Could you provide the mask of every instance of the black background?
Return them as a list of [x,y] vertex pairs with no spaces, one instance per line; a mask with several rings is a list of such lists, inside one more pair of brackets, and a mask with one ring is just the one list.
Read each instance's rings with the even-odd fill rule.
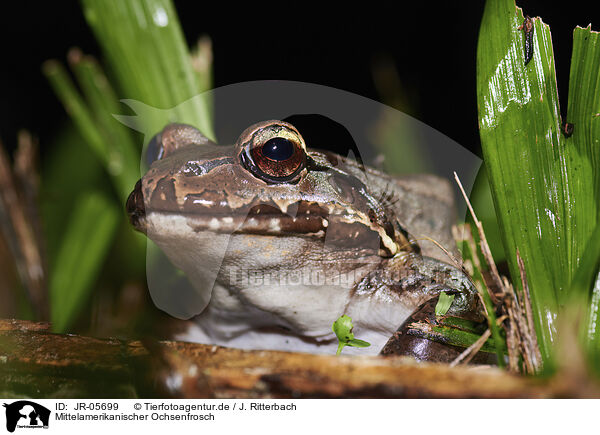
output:
[[[380,4],[361,2],[351,6],[349,2],[339,9],[324,9],[322,4],[312,5],[305,4],[295,9],[256,6],[242,10],[231,2],[216,11],[201,2],[175,1],[186,39],[191,45],[203,33],[213,38],[215,86],[260,79],[283,79],[317,83],[342,89],[374,99],[380,99],[373,82],[372,69],[373,61],[383,54],[393,59],[408,95],[411,114],[477,153],[479,146],[476,112],[475,60],[477,39],[484,2],[402,2],[398,10],[387,9]],[[100,56],[99,48],[85,22],[78,3],[34,2],[11,2],[10,10],[4,8],[0,37],[2,48],[2,62],[0,70],[0,136],[9,147],[14,143],[18,128],[27,128],[40,137],[43,157],[53,136],[68,118],[41,73],[41,64],[45,59],[56,58],[64,61],[67,50],[74,45],[89,53]],[[561,5],[538,1],[518,1],[526,15],[540,16],[551,26],[562,110],[566,107],[573,27],[594,21],[597,31],[598,21],[591,11],[588,2],[568,2]]]

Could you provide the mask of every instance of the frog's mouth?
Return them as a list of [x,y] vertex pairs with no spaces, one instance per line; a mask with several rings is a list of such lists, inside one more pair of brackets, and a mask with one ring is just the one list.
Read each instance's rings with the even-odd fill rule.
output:
[[266,203],[248,204],[235,208],[225,205],[218,205],[211,201],[203,201],[199,199],[187,201],[182,208],[174,207],[172,202],[163,202],[153,203],[151,199],[145,202],[140,179],[127,199],[126,208],[131,224],[139,231],[147,233],[147,220],[149,216],[155,213],[166,216],[170,215],[185,217],[190,227],[196,232],[208,231],[220,233],[231,233],[235,232],[251,234],[279,235],[300,234],[322,236],[329,224],[329,219],[341,218],[340,211],[326,208],[312,202],[300,201],[283,211],[277,203]]
[[384,250],[381,255],[389,256],[395,243],[382,228],[370,221],[368,217],[355,213],[351,213],[347,208],[337,205],[325,205],[310,201],[299,200],[284,206],[273,201],[259,201],[255,203],[251,201],[236,208],[216,204],[205,205],[205,201],[189,202],[178,208],[175,201],[160,201],[144,200],[142,184],[140,179],[126,202],[126,208],[131,224],[135,229],[148,235],[148,226],[154,217],[160,217],[162,223],[165,217],[185,218],[187,225],[194,233],[207,232],[226,234],[246,234],[260,236],[294,236],[327,239],[328,243],[353,247],[364,246]]

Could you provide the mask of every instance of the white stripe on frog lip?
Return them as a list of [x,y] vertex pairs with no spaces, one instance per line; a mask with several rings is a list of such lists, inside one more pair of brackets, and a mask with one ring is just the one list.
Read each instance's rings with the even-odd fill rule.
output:
[[[179,226],[184,225],[196,232],[205,232],[230,233],[239,232],[243,233],[254,234],[258,236],[262,234],[272,236],[295,234],[299,236],[324,238],[329,224],[329,220],[312,215],[312,219],[321,219],[318,231],[294,231],[290,229],[282,231],[282,222],[283,218],[271,217],[266,220],[257,219],[256,217],[208,216],[193,214],[173,214],[168,212],[158,211],[147,212],[146,218],[152,228],[156,228],[156,230],[149,229],[147,234],[151,237],[153,233],[160,234],[159,228],[164,228],[168,227],[173,230]],[[285,218],[295,223],[296,219],[285,215]]]
[[[238,220],[247,218],[248,213],[260,215],[263,220],[263,225],[244,225],[244,232],[261,233],[275,235],[283,229],[282,234],[313,234],[326,229],[329,222],[319,224],[319,229],[315,231],[316,223],[312,216],[318,219],[318,214],[322,215],[321,219],[330,219],[334,216],[339,217],[342,222],[349,224],[357,223],[369,230],[378,233],[388,257],[395,255],[400,249],[393,236],[365,213],[359,212],[350,206],[338,203],[319,203],[317,198],[310,200],[295,198],[269,198],[270,204],[260,201],[257,196],[239,197],[235,195],[227,196],[227,201],[217,203],[212,200],[201,198],[197,192],[191,198],[189,194],[184,196],[176,195],[180,214],[190,216],[195,214],[199,216],[203,213],[207,213],[211,217],[221,218],[224,213],[228,216],[234,215],[238,221],[236,229],[229,229],[232,225],[216,221],[208,224],[208,229],[223,232],[237,231],[243,226]],[[304,226],[294,218],[286,216],[291,208],[296,211],[300,204],[308,204],[308,208],[301,213],[308,221]],[[261,206],[273,207],[278,213],[273,213],[266,209],[266,213],[261,213]],[[313,215],[310,209],[312,203],[318,206],[317,215]],[[186,209],[185,202],[190,200],[191,209]],[[195,225],[199,232],[203,225]],[[281,218],[276,216],[279,212],[282,216]],[[217,212],[222,207],[221,213]],[[290,220],[293,225],[290,228]]]
[[[175,212],[164,210],[147,211],[147,213],[157,213],[166,216],[183,216],[195,232],[208,231],[223,233],[243,233],[259,235],[277,236],[296,235],[323,238],[333,219],[342,224],[359,224],[366,230],[374,232],[378,234],[387,252],[386,257],[395,255],[400,249],[395,241],[381,228],[369,221],[368,217],[361,214],[350,213],[354,211],[349,208],[338,209],[327,204],[328,216],[324,217],[313,214],[304,213],[296,216],[291,216],[283,213],[279,216],[275,214],[263,213],[251,214],[245,213],[220,215],[185,212],[179,211]],[[347,237],[358,237],[358,233],[355,227]],[[336,214],[331,212],[339,213],[345,210],[345,214]],[[204,208],[210,211],[210,206]]]
[[218,230],[221,226],[219,219],[215,218],[211,218],[208,224],[208,229],[215,231]]
[[192,201],[193,204],[198,205],[212,206],[213,205],[213,201],[207,200],[200,198],[194,198]]
[[281,232],[280,221],[280,219],[276,218],[271,218],[269,221],[269,226],[268,230],[270,231]]

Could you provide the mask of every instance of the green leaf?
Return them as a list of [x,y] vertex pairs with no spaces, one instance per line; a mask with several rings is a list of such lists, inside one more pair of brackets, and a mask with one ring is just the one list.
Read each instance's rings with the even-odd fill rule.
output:
[[346,315],[342,315],[332,324],[332,329],[339,341],[346,343],[354,338],[354,334],[352,332],[353,326],[352,319]]
[[363,340],[357,339],[353,339],[348,341],[347,345],[355,347],[368,347],[371,345],[370,343]]
[[96,126],[91,112],[82,97],[77,91],[74,84],[63,66],[59,62],[51,60],[44,63],[43,70],[53,89],[63,104],[67,113],[69,114],[83,137],[101,162],[108,167],[109,152],[108,145],[103,139],[101,134]]
[[107,145],[108,151],[106,170],[110,176],[116,178],[116,186],[122,201],[126,200],[138,178],[139,172],[140,155],[139,148],[134,141],[131,130],[114,118],[113,114],[120,110],[120,105],[114,90],[95,59],[89,56],[84,56],[77,50],[71,50],[69,54],[69,60],[73,71],[94,118],[96,126],[102,136],[103,141]]
[[480,335],[486,330],[484,324],[461,318],[449,316],[446,316],[437,320],[440,325],[456,328],[465,331]]
[[[466,348],[472,345],[481,338],[482,332],[469,328],[457,327],[453,325],[439,324],[432,324],[428,322],[422,321],[409,324],[408,334],[414,336],[445,344]],[[499,359],[503,359],[507,351],[506,342],[501,336],[497,342],[493,337],[489,337],[480,350],[489,353],[496,353]]]
[[81,197],[69,220],[66,233],[63,238],[52,273],[49,285],[52,304],[51,309],[51,316],[53,331],[64,332],[76,318],[82,305],[89,297],[94,287],[95,280],[102,265],[107,251],[114,237],[120,213],[114,204],[103,195],[96,193],[87,193]]
[[338,339],[339,342],[337,350],[336,355],[339,355],[344,347],[347,345],[354,347],[368,347],[371,345],[368,342],[354,338],[354,334],[352,332],[353,326],[352,319],[346,315],[342,315],[332,324],[332,329]]
[[[193,98],[205,91],[210,82],[210,76],[201,78],[202,72],[193,68],[191,57],[187,46],[172,2],[168,0],[103,0],[82,0],[84,15],[102,48],[108,63],[122,91],[121,98],[136,100],[146,105],[161,109],[173,109],[148,111],[145,116],[138,119],[144,131],[158,132],[168,123],[174,121],[193,125],[201,130],[206,136],[214,138],[209,105],[209,101],[204,97]],[[185,105],[179,105],[189,99]]]
[[[600,216],[600,150],[600,34],[592,31],[589,25],[586,29],[577,26],[574,30],[573,52],[571,62],[567,122],[573,125],[573,134],[566,142],[568,161],[568,181],[567,185],[569,198],[573,198],[568,204],[568,213],[571,218],[571,226],[568,233],[574,245],[569,252],[569,262],[572,267],[568,301],[580,302],[584,298],[589,300],[598,266],[600,239],[600,230],[598,223]],[[599,343],[598,332],[589,338],[593,342]],[[591,317],[600,316],[600,312],[590,313]],[[568,302],[563,298],[562,303]]]
[[436,316],[441,316],[445,315],[448,311],[455,297],[454,293],[451,295],[445,292],[441,292],[437,303],[435,307],[435,312]]
[[584,41],[576,35],[572,69],[567,120],[575,125],[574,135],[567,139],[562,133],[551,38],[549,27],[538,18],[533,19],[533,57],[526,66],[522,10],[517,9],[513,0],[489,0],[486,5],[480,31],[477,59],[477,86],[480,134],[484,158],[490,179],[494,203],[513,282],[521,286],[516,256],[517,248],[523,259],[528,278],[540,349],[546,363],[550,359],[559,309],[568,299],[570,284],[597,219],[598,163],[597,125],[598,101],[598,64],[600,56],[589,48],[591,37]]
[[[449,345],[452,345],[467,348],[476,342],[482,336],[479,334],[475,334],[457,329],[441,326],[432,326],[429,332],[431,335],[427,338],[443,342]],[[507,349],[503,340],[500,340],[500,343],[495,342],[493,338],[489,338],[484,344],[480,350],[489,353],[496,353],[501,359],[507,353]]]
[[586,321],[583,324],[583,342],[588,352],[592,362],[591,366],[598,374],[600,365],[600,278],[597,276],[600,265],[600,224],[598,224],[590,238],[582,260],[573,280],[570,291],[577,296],[573,299],[572,304],[580,312],[582,307],[586,308],[585,317]]
[[[503,349],[506,344],[505,339],[501,334],[500,328],[497,322],[495,311],[496,309],[490,295],[490,293],[483,275],[484,273],[485,261],[481,252],[481,247],[479,243],[475,244],[475,240],[479,240],[478,232],[475,229],[475,225],[471,224],[466,230],[470,230],[471,234],[467,236],[466,240],[472,241],[463,243],[463,257],[465,261],[469,261],[473,264],[472,279],[474,284],[485,306],[485,315],[491,334],[493,340],[496,344],[496,348],[498,359],[498,366],[504,367]],[[445,318],[442,322],[448,324],[457,323],[450,318]],[[469,330],[472,328],[463,328],[464,325],[458,327],[461,329]]]
[[102,167],[101,162],[93,153],[90,147],[80,145],[85,141],[74,126],[70,125],[61,129],[52,142],[48,143],[48,148],[53,151],[41,161],[42,167],[40,189],[40,208],[41,218],[44,225],[45,247],[48,260],[49,271],[53,270],[58,250],[60,249],[70,216],[82,192],[97,190],[103,187],[109,193],[111,188],[106,182],[106,174]]
[[89,59],[78,59],[72,63],[79,82],[84,92],[87,100],[78,92],[68,73],[61,64],[55,61],[47,61],[43,67],[43,71],[67,112],[71,117],[81,135],[85,140],[84,144],[89,146],[106,170],[123,203],[137,180],[139,172],[139,153],[132,141],[130,133],[126,128],[111,116],[111,110],[116,110],[117,101],[105,77],[94,62]]
[[[146,117],[140,116],[138,121],[146,123],[146,132],[155,132],[171,121],[190,123],[198,127],[207,135],[212,136],[210,102],[206,97],[192,98],[212,87],[212,52],[209,39],[200,40],[193,59],[189,52],[171,1],[167,0],[90,1],[82,0],[84,13],[104,52],[111,78],[110,83],[96,61],[73,49],[69,54],[69,62],[76,79],[79,91],[62,65],[54,60],[44,64],[44,72],[84,140],[79,140],[77,146],[87,145],[104,168],[119,195],[112,205],[102,196],[103,209],[90,214],[89,200],[80,200],[104,186],[107,177],[95,170],[94,186],[77,184],[83,178],[72,172],[80,169],[87,174],[95,165],[86,166],[78,161],[76,165],[65,165],[63,159],[49,159],[58,163],[49,171],[69,181],[68,188],[78,190],[68,195],[58,182],[46,178],[44,184],[48,190],[44,207],[45,216],[51,213],[51,228],[59,228],[62,240],[50,239],[52,250],[51,266],[53,319],[58,331],[68,327],[80,306],[92,290],[93,283],[115,232],[114,216],[124,219],[123,204],[139,176],[140,154],[136,136],[113,116],[124,109],[120,99],[127,98],[140,107],[153,108]],[[133,260],[126,265],[130,269],[138,264],[137,258],[143,258],[144,238],[136,237],[118,241],[126,244]],[[70,197],[76,199],[77,208],[68,222],[65,217],[66,204]],[[57,196],[61,199],[61,207],[55,204]],[[77,243],[90,243],[87,248]]]

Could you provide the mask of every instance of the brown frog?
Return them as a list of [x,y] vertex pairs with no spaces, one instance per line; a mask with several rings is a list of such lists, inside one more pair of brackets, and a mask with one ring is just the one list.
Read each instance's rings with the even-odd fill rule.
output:
[[444,292],[455,295],[448,314],[459,317],[480,318],[477,291],[461,270],[449,264],[449,256],[430,239],[454,253],[450,229],[454,219],[453,195],[448,181],[432,175],[390,176],[332,153],[309,149],[297,129],[283,121],[265,121],[247,128],[232,146],[216,146],[191,125],[171,124],[153,139],[148,149],[154,161],[127,200],[127,209],[133,226],[154,241],[206,299],[206,308],[194,318],[194,326],[179,339],[251,349],[273,349],[335,354],[337,343],[331,325],[343,313],[353,318],[355,336],[371,343],[371,347],[360,349],[345,348],[344,353],[377,354],[394,333],[418,307]]

